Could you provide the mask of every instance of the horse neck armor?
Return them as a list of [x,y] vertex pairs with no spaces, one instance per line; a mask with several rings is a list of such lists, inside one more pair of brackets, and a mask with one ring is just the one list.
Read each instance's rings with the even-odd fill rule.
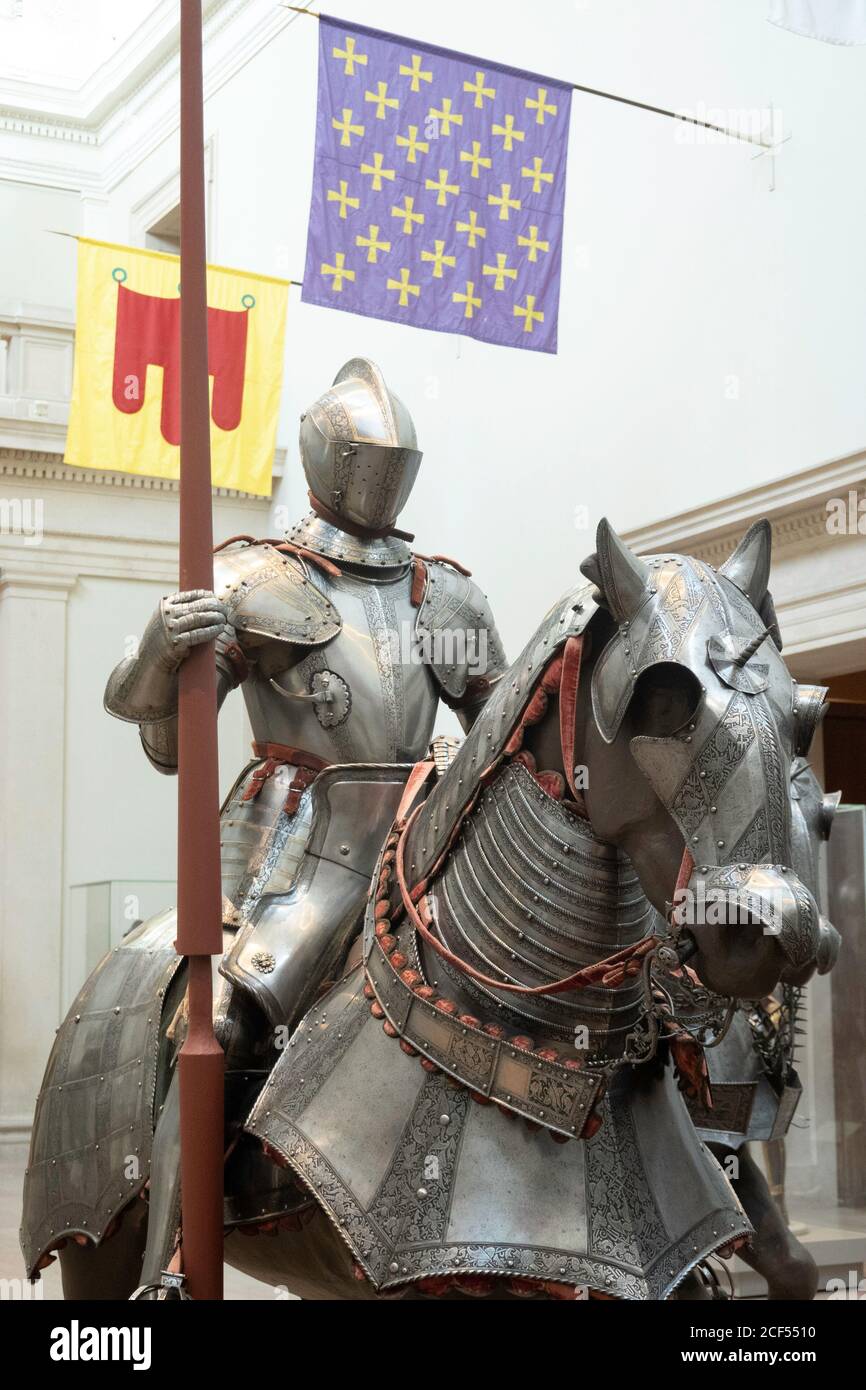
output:
[[[465,821],[463,833],[428,891],[438,932],[447,947],[484,973],[514,983],[536,986],[554,981],[650,935],[657,919],[625,854],[597,839],[590,824],[547,794],[522,764],[507,763]],[[619,1057],[642,1012],[642,980],[615,988],[598,986],[567,994],[526,997],[499,993],[462,975],[445,962],[428,960],[426,972],[443,970],[449,978],[447,989],[465,995],[475,1011],[509,1026],[576,1045],[579,1057]]]

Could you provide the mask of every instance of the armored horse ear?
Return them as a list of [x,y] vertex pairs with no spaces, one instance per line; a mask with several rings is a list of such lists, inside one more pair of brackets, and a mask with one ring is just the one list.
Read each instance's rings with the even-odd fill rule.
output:
[[770,572],[772,541],[771,523],[766,519],[761,519],[751,526],[728,559],[720,566],[720,572],[733,582],[750,601],[756,610],[760,610],[767,594]]
[[644,603],[650,592],[648,569],[641,559],[633,553],[612,528],[606,518],[602,518],[597,529],[597,551],[585,559],[580,568],[585,577],[595,584],[598,591],[598,600],[611,614],[618,623],[629,620]]

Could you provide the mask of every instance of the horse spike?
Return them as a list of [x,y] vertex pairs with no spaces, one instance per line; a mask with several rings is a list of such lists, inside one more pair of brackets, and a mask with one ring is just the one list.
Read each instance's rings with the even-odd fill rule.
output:
[[770,634],[770,628],[765,628],[751,640],[733,660],[734,665],[739,668],[743,668]]

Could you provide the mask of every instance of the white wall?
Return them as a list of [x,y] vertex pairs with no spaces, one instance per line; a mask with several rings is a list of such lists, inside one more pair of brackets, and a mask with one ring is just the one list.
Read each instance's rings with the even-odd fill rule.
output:
[[[454,554],[472,567],[491,595],[512,653],[552,597],[572,581],[602,512],[624,530],[861,447],[866,433],[866,278],[861,273],[866,184],[856,133],[866,127],[866,51],[811,43],[767,24],[753,0],[643,0],[639,3],[548,3],[534,11],[513,0],[408,7],[393,0],[346,1],[345,17],[677,109],[721,108],[748,111],[775,103],[793,137],[778,152],[775,192],[769,192],[770,162],[747,144],[707,144],[676,122],[576,93],[573,106],[558,357],[535,355],[304,305],[291,291],[281,438],[291,453],[279,500],[300,512],[304,498],[295,445],[297,415],[347,357],[360,352],[377,358],[415,414],[426,461],[404,522],[418,533],[419,546]],[[301,278],[313,154],[318,27],[313,19],[297,16],[207,102],[206,133],[215,146],[213,257],[224,263]],[[174,135],[111,192],[104,233],[123,241],[129,230],[129,209],[176,166]],[[579,507],[586,507],[590,529],[574,524]]]

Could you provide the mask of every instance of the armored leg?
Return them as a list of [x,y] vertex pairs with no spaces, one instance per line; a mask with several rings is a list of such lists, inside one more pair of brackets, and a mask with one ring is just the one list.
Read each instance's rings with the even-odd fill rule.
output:
[[147,1203],[137,1200],[123,1213],[119,1229],[101,1245],[95,1246],[88,1242],[84,1247],[70,1240],[59,1254],[64,1299],[68,1301],[113,1300],[126,1298],[141,1284],[141,1269],[147,1229]]
[[[745,1144],[738,1152],[739,1172],[732,1184],[754,1228],[751,1243],[740,1252],[741,1258],[768,1282],[768,1299],[810,1301],[815,1297],[818,1281],[818,1268],[811,1256],[790,1231],[760,1169]],[[714,1153],[721,1163],[731,1151],[716,1145],[710,1145]]]
[[[215,1030],[226,1055],[225,1074],[225,1096],[226,1152],[232,1151],[245,1117],[272,1064],[273,1031],[262,1013],[226,981],[221,992],[216,1011]],[[179,1076],[176,1068],[155,1130],[150,1177],[150,1207],[146,1247],[140,1282],[143,1289],[158,1284],[177,1247],[181,1225]]]
[[147,1241],[142,1269],[141,1286],[146,1287],[159,1284],[161,1272],[167,1268],[175,1249],[180,1221],[180,1132],[179,1077],[176,1069],[155,1132],[151,1162],[149,1211]]

